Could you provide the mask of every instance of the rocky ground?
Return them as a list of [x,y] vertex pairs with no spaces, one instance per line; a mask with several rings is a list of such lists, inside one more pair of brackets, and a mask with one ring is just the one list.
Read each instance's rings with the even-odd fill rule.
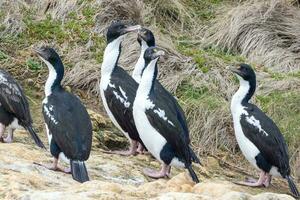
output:
[[[125,157],[103,153],[101,147],[106,148],[110,145],[124,145],[124,138],[114,135],[108,131],[104,131],[102,139],[95,138],[91,156],[87,163],[87,167],[90,175],[91,181],[81,184],[74,181],[70,175],[48,170],[33,163],[50,163],[52,159],[49,152],[41,150],[34,146],[31,140],[25,131],[17,131],[15,135],[15,141],[11,144],[0,144],[1,161],[0,166],[0,199],[78,199],[191,199],[207,200],[209,199],[232,200],[275,200],[283,199],[290,200],[295,199],[286,194],[278,194],[289,192],[285,183],[279,180],[275,180],[269,189],[261,188],[252,189],[236,185],[231,182],[234,180],[238,180],[244,177],[238,170],[231,166],[224,167],[218,159],[209,156],[202,159],[203,166],[193,166],[201,180],[201,183],[195,185],[184,170],[172,169],[172,178],[168,179],[152,180],[144,176],[141,172],[144,167],[159,167],[159,163],[154,160],[150,155],[142,155]],[[105,125],[108,122],[106,118],[90,110],[94,125],[99,124]],[[42,136],[43,140],[46,141],[46,137]]]

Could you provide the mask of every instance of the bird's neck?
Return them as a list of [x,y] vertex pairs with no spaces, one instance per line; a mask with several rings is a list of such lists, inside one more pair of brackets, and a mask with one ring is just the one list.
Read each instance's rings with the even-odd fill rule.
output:
[[153,91],[154,87],[154,83],[156,79],[158,72],[157,66],[157,62],[158,58],[155,58],[157,59],[153,60],[149,63],[148,64],[146,63],[147,66],[143,72],[142,76],[137,93],[137,95],[147,96]]
[[148,47],[147,43],[146,42],[142,40],[141,48],[141,52],[137,62],[134,68],[132,75],[133,79],[138,83],[140,83],[142,76],[143,71],[145,66],[144,54],[146,50]]
[[63,78],[64,74],[64,67],[61,61],[59,60],[54,66],[49,62],[43,59],[47,66],[49,71],[49,75],[46,82],[45,87],[45,95],[47,96],[51,95],[51,94],[54,90],[61,89],[61,82]]
[[246,106],[249,102],[249,101],[253,95],[255,91],[256,85],[255,81],[253,82],[249,81],[245,81],[245,80],[239,77],[240,86],[238,90],[234,95],[231,102],[231,110],[234,110],[236,106]]
[[105,49],[103,58],[103,62],[101,68],[101,76],[110,76],[116,66],[117,66],[118,62],[121,52],[121,45],[123,37],[124,36],[122,36],[118,38],[109,43],[108,44]]

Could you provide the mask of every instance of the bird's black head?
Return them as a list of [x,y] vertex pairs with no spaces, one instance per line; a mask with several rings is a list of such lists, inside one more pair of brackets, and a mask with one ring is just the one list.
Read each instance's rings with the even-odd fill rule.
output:
[[164,51],[156,47],[151,47],[147,48],[144,54],[144,58],[146,62],[147,63],[151,62],[151,61],[156,59],[165,54]]
[[231,71],[233,72],[243,79],[247,81],[254,81],[256,80],[256,76],[254,71],[250,65],[246,64],[240,64],[238,68],[232,68]]
[[[52,90],[57,89],[55,88],[61,89],[61,82],[63,78],[64,74],[64,67],[59,55],[57,53],[53,48],[44,46],[39,48],[34,49],[35,51],[42,60],[47,66],[49,71],[49,77],[47,81],[46,83],[45,91],[46,95],[50,95]],[[48,82],[50,79],[52,81]],[[46,84],[48,83],[50,83],[50,85]],[[54,79],[54,80],[51,79],[55,78]]]
[[155,46],[155,39],[153,34],[150,30],[145,28],[141,28],[138,32],[138,36],[137,41],[138,41],[140,45],[142,45],[142,41],[145,41],[149,48],[150,47]]
[[37,54],[44,60],[48,62],[54,66],[59,63],[61,62],[60,58],[59,56],[53,48],[45,46],[43,46],[43,47],[35,49],[34,49]]
[[140,25],[132,26],[121,21],[116,21],[118,22],[113,22],[108,28],[107,34],[106,35],[107,39],[107,43],[109,43],[123,35],[127,33],[139,30],[141,27]]

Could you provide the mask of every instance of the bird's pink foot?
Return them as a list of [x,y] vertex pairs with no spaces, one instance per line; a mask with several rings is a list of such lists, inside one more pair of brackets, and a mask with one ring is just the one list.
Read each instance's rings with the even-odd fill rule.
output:
[[143,170],[143,172],[145,175],[155,179],[167,177],[170,178],[170,171],[171,167],[165,164],[163,164],[161,169],[162,170],[158,171],[151,169],[147,168]]
[[57,167],[57,170],[55,171],[60,171],[67,174],[71,174],[71,170],[72,169],[68,168]]
[[5,138],[3,138],[3,142],[6,143],[12,143],[13,142],[13,138],[9,135]]
[[70,174],[71,173],[71,169],[69,168],[63,168],[59,166],[58,165],[58,161],[56,160],[51,164],[43,164],[34,162],[34,164],[44,167],[50,170],[62,172],[68,174]]
[[256,183],[258,180],[254,178],[250,177],[246,177],[245,180],[245,182],[252,183]]
[[265,187],[269,187],[271,183],[272,177],[269,173],[268,175],[267,173],[266,178],[263,184]]
[[247,180],[243,182],[233,182],[236,184],[246,186],[255,187],[259,187],[264,186],[265,181],[267,180],[267,176],[265,172],[261,172],[260,175],[259,179],[257,180],[256,180],[252,178],[245,179]]
[[144,174],[149,177],[156,179],[160,178],[169,177],[167,173],[165,172],[153,170],[154,169],[145,168],[143,171]]
[[246,182],[233,182],[236,184],[246,186],[254,187],[258,187],[263,186],[263,183],[259,182],[251,183],[253,182],[248,182],[244,181]]

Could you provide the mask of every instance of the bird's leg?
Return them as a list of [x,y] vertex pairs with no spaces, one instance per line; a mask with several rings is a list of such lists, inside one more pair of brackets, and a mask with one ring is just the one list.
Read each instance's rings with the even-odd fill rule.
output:
[[151,169],[147,168],[143,170],[143,172],[145,175],[156,179],[166,177],[166,176],[169,177],[170,173],[169,175],[171,167],[170,166],[165,164],[164,162],[162,165],[162,167],[160,171],[158,171]]
[[61,167],[57,165],[57,167],[56,171],[60,171],[67,174],[71,174],[71,168],[67,168],[69,167],[65,168]]
[[5,131],[5,127],[6,129],[5,125],[0,123],[0,138],[1,142],[5,142],[3,140],[3,135]]
[[144,153],[144,149],[143,145],[139,142],[138,143],[137,151],[139,154],[143,154]]
[[272,175],[271,175],[267,173],[265,176],[266,176],[266,178],[263,184],[265,187],[269,187],[270,184],[272,179]]
[[5,138],[2,140],[6,143],[12,143],[13,141],[13,133],[15,129],[9,128],[8,130],[8,134],[6,138]]
[[264,183],[267,177],[266,178],[266,173],[262,171],[260,174],[259,179],[255,182],[251,181],[250,183],[249,181],[243,182],[235,182],[236,184],[241,185],[253,187],[258,187],[264,185]]
[[151,154],[146,150],[148,149],[144,148],[144,147],[139,141],[138,143],[138,147],[136,151],[140,154]]
[[135,140],[131,140],[130,145],[130,146],[129,150],[117,151],[103,151],[104,153],[115,154],[125,156],[135,155],[137,151],[135,150],[137,150],[137,146],[138,142]]
[[35,164],[46,168],[50,170],[63,172],[64,173],[70,174],[71,172],[70,168],[63,168],[58,166],[58,158],[54,158],[53,163],[49,165],[42,164],[38,163],[33,163]]

